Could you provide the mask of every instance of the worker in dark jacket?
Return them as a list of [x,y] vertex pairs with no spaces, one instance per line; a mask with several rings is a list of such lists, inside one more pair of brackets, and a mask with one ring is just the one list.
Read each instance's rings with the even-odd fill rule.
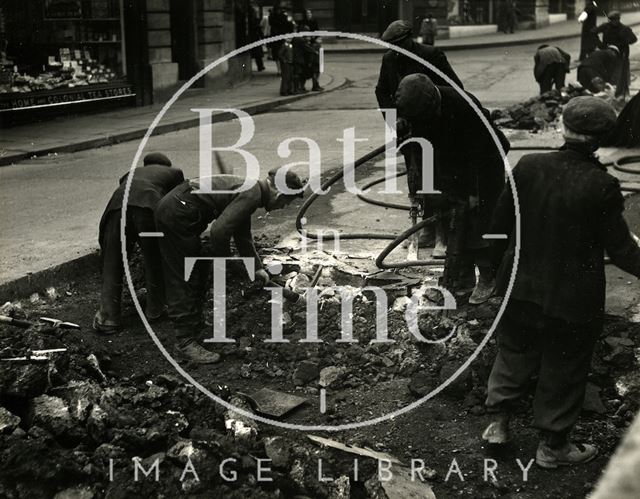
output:
[[[497,412],[495,420],[485,430],[483,438],[490,443],[499,444],[508,441],[508,420],[515,403],[525,395],[532,379],[538,377],[533,404],[534,426],[542,432],[536,455],[536,464],[548,468],[587,462],[596,455],[597,449],[592,445],[571,443],[569,434],[581,412],[594,344],[602,331],[605,299],[605,250],[615,265],[640,278],[640,249],[634,240],[623,217],[624,203],[618,182],[593,155],[603,135],[613,127],[617,118],[611,105],[596,97],[576,97],[568,103],[563,113],[565,144],[559,152],[524,155],[513,170],[521,223],[520,244],[517,271],[507,307],[498,328],[498,351],[489,380],[486,404],[491,411]],[[507,187],[499,199],[491,232],[507,234],[508,238],[498,277],[498,289],[505,293],[512,270],[516,248],[515,209],[511,188]]]
[[620,52],[621,62],[618,67],[616,78],[616,97],[621,97],[626,98],[629,92],[630,74],[630,65],[629,61],[630,45],[637,42],[637,37],[630,28],[621,22],[621,16],[619,12],[613,11],[608,15],[609,21],[599,26],[593,30],[594,34],[598,35],[602,32],[602,41],[598,43],[601,48],[612,45],[617,46]]
[[540,94],[550,91],[554,85],[558,91],[565,86],[565,76],[569,71],[571,56],[560,48],[555,46],[550,46],[545,44],[538,47],[534,59],[534,76],[540,87]]
[[593,82],[597,77],[606,83],[615,84],[618,67],[622,62],[620,57],[618,48],[614,45],[601,49],[597,49],[591,53],[589,57],[582,61],[578,67],[577,74],[577,78],[580,84],[589,91],[596,93],[602,90],[598,84]]
[[[451,211],[444,274],[441,285],[452,291],[461,291],[468,288],[474,289],[469,302],[477,305],[489,299],[494,291],[495,273],[488,254],[488,244],[482,236],[488,232],[492,213],[497,199],[504,185],[504,163],[501,153],[484,123],[466,99],[453,87],[437,86],[424,73],[406,76],[400,83],[396,95],[398,116],[409,121],[412,137],[426,138],[433,148],[434,160],[434,188],[442,192],[443,199],[433,199],[443,208],[440,213]],[[411,158],[408,164],[409,178],[413,169],[422,172],[421,151],[418,144],[410,143],[402,147],[409,149],[405,154]],[[500,131],[493,128],[506,155],[509,149],[509,142]],[[489,122],[489,113],[473,95],[466,93]],[[480,279],[476,282],[474,264],[478,267]]]
[[[210,231],[210,242],[213,257],[230,256],[229,244],[231,237],[240,256],[255,259],[256,279],[264,285],[268,283],[269,279],[255,248],[251,232],[251,216],[260,207],[269,211],[282,208],[301,195],[281,194],[276,185],[275,170],[270,172],[267,179],[258,181],[252,188],[241,192],[225,193],[216,191],[236,191],[244,182],[244,178],[232,175],[217,175],[204,179],[193,179],[185,182],[175,188],[161,200],[156,213],[156,222],[159,230],[164,233],[160,246],[163,262],[169,315],[174,324],[177,339],[176,354],[195,363],[205,364],[219,362],[220,355],[207,350],[196,341],[205,326],[202,315],[207,269],[204,261],[196,266],[189,280],[185,282],[185,258],[201,256],[201,234],[214,219]],[[301,191],[304,185],[297,175],[289,171],[285,178],[287,188]],[[197,193],[204,181],[210,183],[211,193]]]
[[[425,74],[437,85],[450,86],[449,82],[437,74],[424,64],[394,50],[390,49],[384,54],[375,93],[380,109],[395,109],[395,94],[401,80],[408,75],[420,73]],[[398,20],[391,23],[382,35],[381,39],[390,44],[397,46],[414,54],[435,67],[448,77],[461,88],[464,88],[462,83],[450,65],[443,51],[432,46],[417,43],[411,38],[412,30],[411,25],[407,22]],[[419,235],[419,242],[421,246],[429,246],[435,243],[438,257],[444,256],[444,249],[440,232],[428,227]],[[407,131],[407,120],[399,119],[396,125],[398,137],[402,137]],[[423,217],[427,218],[433,215],[433,206],[423,206]],[[410,159],[403,153],[406,165]]]
[[593,0],[587,0],[583,11],[577,20],[582,23],[581,34],[581,41],[579,59],[580,61],[584,61],[597,47],[599,42],[598,38],[593,32],[596,27],[597,23],[598,9]]
[[[380,109],[390,109],[395,108],[394,101],[396,91],[401,80],[406,76],[417,73],[426,74],[437,85],[449,86],[449,83],[434,72],[424,64],[406,56],[390,48],[383,56],[378,82],[375,91],[378,103]],[[393,21],[382,35],[381,39],[386,42],[395,45],[412,53],[431,64],[447,76],[461,88],[464,88],[462,83],[450,65],[444,52],[438,48],[417,43],[411,37],[412,28],[406,21]]]
[[146,295],[146,317],[151,320],[159,318],[163,313],[165,302],[164,287],[160,254],[157,240],[152,238],[139,237],[140,232],[155,232],[154,211],[161,198],[177,185],[184,181],[182,170],[171,167],[171,161],[162,153],[152,153],[145,156],[143,161],[144,167],[135,169],[122,177],[118,188],[113,194],[101,218],[99,229],[99,240],[102,262],[102,287],[100,308],[95,316],[93,326],[96,331],[106,334],[115,333],[121,326],[121,301],[123,278],[123,265],[121,231],[121,212],[128,175],[133,175],[127,203],[125,232],[127,240],[127,250],[131,251],[135,242],[139,243],[144,255]]

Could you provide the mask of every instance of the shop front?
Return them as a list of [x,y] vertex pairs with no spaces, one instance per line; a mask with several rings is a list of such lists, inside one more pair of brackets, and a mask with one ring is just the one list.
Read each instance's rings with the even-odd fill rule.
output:
[[125,26],[125,12],[130,3],[125,0],[31,0],[19,2],[5,2],[0,8],[0,118],[4,124],[29,120],[44,116],[109,107],[143,104],[139,94],[144,93],[144,78],[129,73],[128,68],[140,61],[128,61],[126,56],[137,53],[127,50],[127,43],[137,42],[125,38],[125,33],[135,33],[134,27]]

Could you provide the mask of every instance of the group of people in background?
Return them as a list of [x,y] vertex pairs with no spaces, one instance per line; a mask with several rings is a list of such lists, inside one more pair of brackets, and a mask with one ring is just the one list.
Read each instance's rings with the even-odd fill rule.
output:
[[[630,28],[622,23],[620,13],[615,11],[608,14],[608,21],[597,27],[598,10],[595,2],[589,1],[579,19],[582,24],[581,47],[577,72],[577,80],[585,88],[596,95],[618,99],[624,101],[629,93],[630,76],[629,53],[629,46],[638,40]],[[534,77],[539,84],[541,94],[551,90],[554,85],[559,91],[565,84],[565,76],[570,70],[570,55],[557,46],[541,45],[534,56]]]
[[[262,46],[256,46],[251,53],[259,72],[265,69],[263,60],[265,47],[268,57],[276,62],[278,75],[281,79],[280,92],[282,96],[307,92],[306,83],[310,79],[312,83],[311,91],[322,91],[324,89],[319,85],[321,37],[305,36],[284,39],[270,42]],[[302,19],[296,23],[293,18],[277,4],[270,12],[265,12],[261,18],[258,6],[252,6],[249,18],[250,41],[255,42],[266,38],[298,32],[313,32],[319,29],[318,23],[310,9],[306,10]]]

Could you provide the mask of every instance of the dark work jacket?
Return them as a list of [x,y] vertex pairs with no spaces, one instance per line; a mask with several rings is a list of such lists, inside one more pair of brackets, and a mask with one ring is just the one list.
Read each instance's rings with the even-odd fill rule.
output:
[[581,42],[579,60],[582,60],[588,56],[598,45],[599,40],[597,36],[593,31],[595,30],[597,23],[597,16],[598,12],[596,7],[591,2],[585,6],[584,12],[587,12],[587,17],[582,24],[581,35]]
[[[393,50],[388,50],[383,57],[378,81],[375,91],[378,103],[380,109],[390,109],[395,108],[395,94],[401,80],[406,76],[417,73],[426,74],[436,85],[449,86],[448,82],[432,71],[422,63],[407,57]],[[452,69],[443,51],[437,48],[413,42],[410,51],[431,64],[454,81],[462,89],[463,84]]]
[[[133,178],[131,184],[127,205],[154,210],[160,200],[165,195],[175,187],[184,181],[183,172],[179,169],[162,165],[149,165],[133,169]],[[109,213],[118,210],[122,208],[127,178],[131,172],[128,172],[120,178],[120,184],[109,201],[100,221],[100,232],[101,234]]]
[[596,34],[602,33],[602,42],[598,44],[603,48],[609,45],[614,45],[619,48],[621,57],[624,59],[628,59],[629,55],[629,45],[636,43],[637,39],[631,28],[623,24],[615,26],[610,21],[597,27],[592,31]]
[[[251,232],[251,216],[258,209],[266,206],[269,194],[269,187],[264,180],[259,181],[249,189],[245,191],[232,193],[218,193],[214,191],[232,191],[243,185],[245,178],[232,175],[215,175],[210,178],[212,193],[204,193],[198,194],[193,192],[210,179],[192,179],[187,182],[192,190],[184,194],[185,201],[195,203],[200,210],[203,229],[211,222],[210,239],[214,254],[218,256],[229,254],[229,240],[233,239],[240,256],[254,258],[256,265],[256,269],[262,268],[261,261],[255,247]],[[181,186],[174,190],[179,191]]]
[[[624,270],[640,277],[640,250],[633,240],[623,218],[624,202],[617,179],[609,174],[591,153],[578,145],[567,145],[565,149],[556,152],[524,155],[513,170],[521,222],[521,241],[517,271],[510,299],[529,302],[539,305],[547,316],[579,324],[601,319],[604,313],[605,291],[604,253],[605,249],[615,264]],[[491,232],[510,236],[498,274],[498,289],[504,294],[511,276],[515,247],[515,216],[512,191],[509,184],[501,195],[496,208]]]
[[[453,87],[438,87],[441,95],[441,116],[430,121],[417,119],[411,121],[413,136],[426,138],[432,145],[434,152],[435,188],[448,195],[463,199],[473,196],[479,197],[480,230],[488,230],[495,204],[504,186],[504,162],[500,152],[491,135],[475,111],[463,97]],[[509,150],[510,144],[502,132],[493,127],[506,155]],[[491,124],[489,113],[472,94],[467,94]]]
[[611,50],[594,50],[585,60],[580,63],[579,68],[592,68],[605,82],[614,83],[614,73],[621,59]]

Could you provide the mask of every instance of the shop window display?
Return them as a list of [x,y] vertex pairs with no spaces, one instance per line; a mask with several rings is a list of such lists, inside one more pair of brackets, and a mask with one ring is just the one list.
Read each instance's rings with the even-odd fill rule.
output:
[[[28,107],[37,107],[50,104],[114,97],[129,92],[121,85],[126,82],[126,68],[120,0],[31,0],[27,2],[3,2],[0,6],[0,62],[1,66],[0,83],[0,110]],[[108,88],[121,86],[114,92]]]

